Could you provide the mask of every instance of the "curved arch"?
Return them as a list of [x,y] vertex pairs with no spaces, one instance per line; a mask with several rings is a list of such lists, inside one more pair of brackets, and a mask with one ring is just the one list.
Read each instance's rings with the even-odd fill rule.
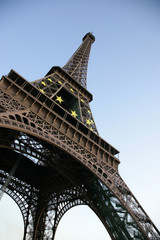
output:
[[30,233],[30,229],[33,229],[34,225],[32,211],[27,208],[28,203],[27,202],[23,197],[22,199],[22,195],[14,190],[12,190],[8,188],[6,188],[4,192],[6,194],[10,197],[11,197],[13,201],[14,201],[20,210],[20,211],[22,215],[24,227],[24,231],[23,233],[24,239],[28,234],[29,238],[31,238],[33,234],[32,233],[31,231]]
[[21,210],[18,205],[15,201],[11,196],[4,192],[4,194],[1,200],[0,201],[0,239],[23,239],[24,233],[24,221],[23,216]]
[[[55,135],[47,135],[44,131],[43,133],[38,129],[32,128],[32,132],[30,132],[31,128],[32,127],[28,127],[25,131],[24,130],[21,132],[25,132],[29,134],[37,137],[49,143],[53,146],[55,146],[62,150],[86,166],[86,168],[97,176],[107,187],[111,192],[113,192],[116,197],[126,209],[126,212],[131,213],[127,215],[131,215],[135,223],[140,227],[137,223],[138,219],[142,218],[140,217],[146,218],[145,212],[144,211],[141,207],[128,188],[120,177],[118,173],[113,169],[108,166],[107,168],[101,166],[101,162],[98,162],[98,161],[94,155],[93,157],[91,153],[90,152],[89,156],[87,152],[83,147],[77,148],[77,143],[76,145],[73,141],[63,134],[60,134],[59,131],[51,127],[54,132],[55,130]],[[141,221],[142,226],[143,226],[141,230],[144,232],[143,228],[146,224],[147,223],[143,221],[142,223]],[[26,124],[18,123],[21,128]],[[130,208],[131,204],[135,207],[134,208]],[[69,145],[66,145],[67,141],[69,141]],[[17,149],[18,151],[22,151],[22,149]],[[16,149],[15,145],[12,149]],[[16,122],[12,120],[11,120],[9,121]],[[138,215],[135,213],[138,212]],[[147,229],[149,229],[148,226]],[[152,222],[151,225],[152,227]],[[148,233],[149,235],[149,230]]]
[[[117,193],[118,193],[117,184],[117,180],[119,181],[118,185],[122,185],[122,188],[127,188],[129,192],[129,190],[122,180],[120,182],[119,180],[119,176],[113,168],[106,163],[104,169],[98,161],[97,158],[82,147],[77,148],[77,143],[74,143],[72,140],[62,133],[61,133],[56,129],[54,127],[50,126],[51,129],[52,127],[52,135],[48,134],[48,132],[42,131],[42,129],[34,123],[34,127],[31,125],[27,125],[23,122],[22,121],[18,122],[19,121],[4,118],[0,118],[0,127],[22,132],[30,135],[40,139],[60,149],[61,149],[68,154],[84,165],[93,173],[97,175],[98,178],[108,186],[110,190],[116,194],[120,201],[122,201],[122,200]],[[23,150],[21,149],[16,149],[15,145],[17,144],[13,143],[15,149],[21,151],[19,152],[23,152]],[[110,180],[114,175],[114,182]]]
[[[45,234],[45,236],[49,238],[50,239],[54,239],[57,227],[61,219],[66,212],[73,207],[78,205],[82,205],[86,204],[84,200],[81,199],[77,196],[78,195],[73,193],[67,194],[66,193],[64,199],[63,196],[64,193],[63,192],[61,196],[56,196],[46,204],[40,214],[36,227],[34,237],[34,239],[40,239],[41,235],[41,229],[43,224],[43,226]],[[44,218],[45,220],[45,228],[44,225]],[[50,226],[49,228],[47,227]]]
[[25,205],[22,201],[19,194],[18,194],[14,191],[9,190],[11,189],[6,188],[4,192],[6,194],[14,201],[20,210],[20,211],[22,215],[23,220],[24,224],[26,220],[25,217],[26,219]]
[[79,205],[70,209],[64,215],[61,220],[57,228],[57,229],[54,240],[61,239],[69,239],[71,236],[71,239],[96,239],[111,239],[111,238],[103,223],[99,217],[95,213],[92,208],[91,208],[87,205]]
[[[24,234],[23,232],[24,238],[27,233],[28,233],[31,238],[32,234],[29,229],[33,229],[34,225],[34,219],[33,221],[34,213],[34,202],[31,203],[31,197],[29,196],[31,193],[27,187],[27,185],[21,181],[12,176],[12,180],[8,182],[8,184],[5,188],[1,188],[3,192],[13,199],[13,200],[17,205],[22,215],[24,226]],[[2,170],[0,172],[0,185],[3,186],[6,181],[7,177],[8,179],[9,174],[8,174]]]

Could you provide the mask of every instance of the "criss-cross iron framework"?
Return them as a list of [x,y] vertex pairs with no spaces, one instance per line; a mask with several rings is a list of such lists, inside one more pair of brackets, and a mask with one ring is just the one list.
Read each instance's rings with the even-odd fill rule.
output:
[[54,239],[55,233],[59,222],[65,213],[74,206],[85,204],[89,206],[97,215],[106,228],[112,239],[117,240],[125,240],[137,239],[142,240],[149,239],[156,240],[160,239],[160,233],[144,210],[120,176],[118,171],[119,159],[117,158],[118,150],[102,139],[99,135],[89,106],[92,96],[86,89],[87,69],[91,45],[95,41],[95,37],[91,33],[87,33],[84,37],[81,45],[63,68],[58,67],[54,67],[41,79],[30,83],[12,69],[8,75],[2,77],[0,83],[0,175],[1,195],[3,191],[13,198],[18,205],[22,213],[24,221],[24,240],[29,240]]

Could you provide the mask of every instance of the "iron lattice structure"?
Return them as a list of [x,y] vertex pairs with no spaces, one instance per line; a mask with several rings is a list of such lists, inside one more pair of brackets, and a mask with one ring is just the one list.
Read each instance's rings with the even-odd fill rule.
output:
[[113,240],[124,240],[137,239],[142,240],[149,239],[156,240],[160,239],[160,233],[121,177],[118,171],[119,160],[116,155],[120,152],[99,136],[89,105],[93,95],[86,90],[87,69],[89,56],[92,43],[95,41],[95,37],[89,32],[83,39],[82,43],[78,49],[63,68],[58,67],[54,67],[41,79],[30,83],[12,69],[8,75],[2,77],[0,83],[0,177],[1,191],[6,192],[9,196],[13,198],[18,205],[22,213],[24,221],[24,240],[29,240],[54,239],[55,233],[59,222],[65,213],[74,206],[83,204],[87,205],[95,212],[106,228]]

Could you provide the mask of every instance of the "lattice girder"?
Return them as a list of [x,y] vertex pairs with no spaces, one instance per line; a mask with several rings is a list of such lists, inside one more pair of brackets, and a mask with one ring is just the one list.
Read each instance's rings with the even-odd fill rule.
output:
[[[133,204],[131,198],[130,200],[130,204]],[[135,205],[134,209],[137,210],[137,207]],[[50,157],[51,157],[51,153],[47,155],[49,156]],[[63,164],[62,165],[61,163],[60,168],[62,168]],[[43,144],[41,143],[39,144],[43,146]],[[67,171],[68,169],[68,163],[67,165]],[[24,150],[25,153],[28,151]],[[38,142],[36,145],[38,146]],[[47,151],[50,152],[50,151],[51,150]],[[107,224],[106,226],[108,226]],[[115,237],[114,239],[116,239]],[[18,148],[19,150],[19,147]],[[45,154],[45,153],[44,152],[44,154]],[[48,161],[47,160],[47,162],[48,162]],[[73,165],[73,164],[72,163],[72,165]],[[116,175],[116,177],[117,177],[117,176]],[[75,180],[74,179],[74,181],[75,181]],[[121,179],[121,181],[122,181],[122,180]],[[89,180],[89,182],[90,182],[90,181]],[[133,207],[133,206],[132,205],[132,207]]]
[[[31,187],[30,185],[19,179],[13,176],[12,176],[11,180],[8,185],[5,189],[5,193],[7,193],[17,204],[22,214],[24,222],[24,240],[31,239],[32,239],[33,235],[34,223],[34,216],[36,207],[37,197],[37,191],[36,189]],[[3,186],[5,182],[8,177],[8,175],[5,171],[1,170],[0,179],[0,185]]]
[[77,191],[77,189],[72,188],[65,191],[64,191],[51,195],[50,198],[51,199],[44,207],[40,214],[39,221],[37,224],[36,233],[35,231],[34,239],[38,240],[43,238],[44,235],[46,239],[47,238],[50,239],[54,239],[57,227],[63,215],[71,208],[75,206],[84,204],[84,200],[83,200],[79,198],[82,194]]
[[[4,155],[12,153],[14,157],[18,154],[23,155],[20,165],[8,186],[8,191],[15,192],[26,201],[26,208],[23,213],[25,221],[25,229],[24,240],[29,239],[45,239],[45,236],[52,239],[54,238],[54,233],[62,216],[73,204],[85,202],[94,210],[108,230],[112,239],[116,240],[121,239],[160,239],[160,233],[138,202],[132,193],[118,173],[118,167],[119,161],[116,155],[119,151],[99,137],[88,103],[92,100],[92,95],[85,89],[86,85],[86,77],[89,54],[91,45],[94,39],[92,34],[87,34],[84,38],[82,44],[63,69],[56,67],[52,68],[45,78],[30,83],[12,70],[7,76],[3,76],[0,82],[0,150]],[[77,188],[81,187],[83,196],[80,194],[61,205],[59,213],[55,207],[54,200],[55,194],[59,197],[61,192],[67,190],[71,190],[73,186]],[[6,163],[1,159],[0,165],[4,175],[9,172],[14,162],[11,158],[7,157]],[[25,182],[28,190],[26,195],[21,183],[17,191],[19,182]],[[5,179],[3,175],[1,182],[3,185]],[[19,202],[21,209],[23,209],[23,204]],[[22,164],[27,168],[23,171]],[[31,201],[32,193],[34,201]],[[32,170],[27,172],[26,169]]]
[[63,68],[68,74],[72,76],[72,78],[76,80],[80,84],[84,87],[86,87],[87,83],[87,71],[88,63],[90,52],[91,46],[94,41],[95,41],[95,37],[90,33],[89,33],[87,34],[86,34],[81,45],[69,60]]

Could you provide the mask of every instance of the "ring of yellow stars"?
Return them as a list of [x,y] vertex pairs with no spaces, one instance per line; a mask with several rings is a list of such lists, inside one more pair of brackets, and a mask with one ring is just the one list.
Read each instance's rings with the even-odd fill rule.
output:
[[44,95],[45,93],[43,89],[39,89]]
[[53,82],[51,78],[49,78],[47,79],[51,82]]
[[62,97],[60,96],[55,96],[57,97],[56,100],[57,101],[61,104],[63,101]]
[[46,84],[43,80],[41,83],[42,84],[45,86],[46,86]]
[[76,118],[78,115],[76,112],[77,111],[72,111],[71,109],[71,115]]
[[86,119],[86,124],[88,124],[90,126],[92,122],[91,121],[90,119]]

